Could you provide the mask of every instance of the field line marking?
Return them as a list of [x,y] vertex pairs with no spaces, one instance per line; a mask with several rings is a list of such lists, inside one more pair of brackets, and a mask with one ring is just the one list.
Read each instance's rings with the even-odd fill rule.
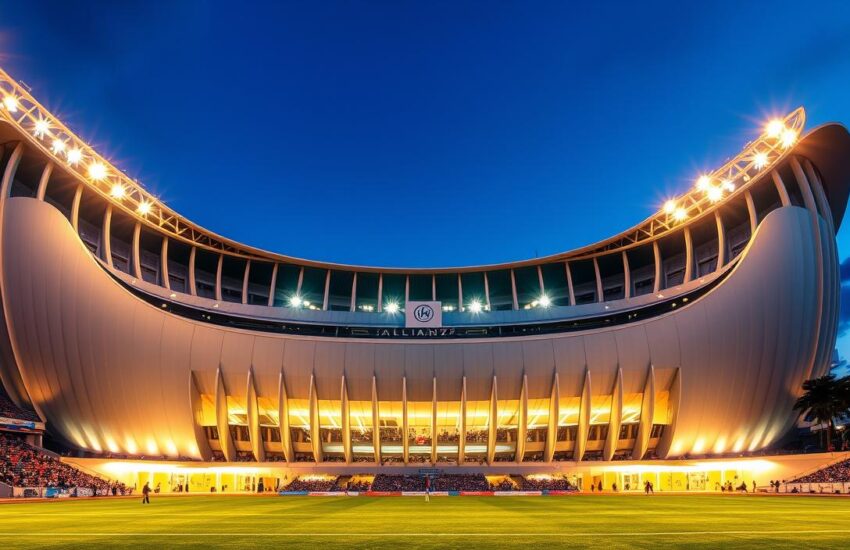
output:
[[341,532],[313,533],[308,532],[276,533],[203,532],[193,533],[158,533],[140,532],[136,533],[116,532],[49,532],[42,533],[0,532],[0,537],[101,537],[106,536],[115,537],[271,537],[391,537],[521,537],[528,536],[551,537],[603,537],[661,536],[724,535],[744,535],[755,537],[773,535],[840,534],[850,534],[850,529],[820,529],[818,530],[776,530],[760,532],[749,530],[717,531],[710,530],[694,531],[658,531],[636,532],[614,532],[602,534],[595,532],[521,533],[516,532],[496,533],[367,533],[345,533]]

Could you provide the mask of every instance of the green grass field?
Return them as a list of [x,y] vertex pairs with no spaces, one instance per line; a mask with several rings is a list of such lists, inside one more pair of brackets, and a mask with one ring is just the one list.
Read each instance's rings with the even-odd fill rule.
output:
[[574,546],[611,549],[631,547],[736,548],[850,548],[850,498],[723,496],[653,496],[489,497],[435,497],[427,504],[422,497],[272,497],[226,496],[155,497],[150,505],[141,505],[138,499],[71,500],[0,505],[0,545],[4,548],[90,548],[94,546],[129,548],[244,548],[279,547],[332,549],[346,547],[383,548],[413,547],[422,548],[452,547],[491,548]]

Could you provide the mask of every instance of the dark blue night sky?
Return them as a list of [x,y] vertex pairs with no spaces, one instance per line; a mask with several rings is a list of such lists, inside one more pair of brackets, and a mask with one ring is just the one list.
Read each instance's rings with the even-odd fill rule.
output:
[[[178,211],[214,231],[263,248],[305,258],[376,265],[435,266],[499,262],[559,252],[609,236],[645,218],[669,195],[684,191],[701,171],[715,167],[754,137],[768,116],[806,106],[810,128],[827,121],[850,122],[850,2],[787,2],[631,2],[581,5],[575,2],[374,2],[270,3],[0,1],[0,63],[76,131]],[[850,256],[850,229],[839,240],[842,257]]]

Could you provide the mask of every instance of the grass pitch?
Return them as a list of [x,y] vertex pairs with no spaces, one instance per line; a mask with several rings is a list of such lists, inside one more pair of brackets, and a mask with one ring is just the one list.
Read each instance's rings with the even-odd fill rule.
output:
[[12,548],[246,548],[277,547],[322,549],[347,548],[449,547],[494,548],[565,546],[600,548],[644,548],[671,547],[694,548],[850,548],[850,498],[790,496],[660,496],[478,497],[434,497],[427,504],[422,497],[274,497],[224,496],[154,497],[151,504],[142,506],[139,499],[86,499],[0,505],[0,543],[4,550]]

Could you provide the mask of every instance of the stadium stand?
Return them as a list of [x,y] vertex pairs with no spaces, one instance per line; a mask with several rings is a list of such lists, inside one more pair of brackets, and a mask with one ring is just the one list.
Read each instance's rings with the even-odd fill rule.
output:
[[19,407],[14,403],[3,388],[2,384],[0,384],[0,417],[15,419],[34,422],[40,422],[40,419],[36,413],[32,410]]
[[528,476],[522,478],[522,490],[556,490],[561,491],[576,490],[576,487],[574,486],[565,478],[557,476]]
[[442,475],[436,478],[431,485],[431,489],[437,491],[487,491],[491,489],[483,474],[458,474],[456,475]]
[[19,437],[9,434],[0,434],[0,481],[15,487],[27,487],[68,488],[81,487],[95,489],[100,493],[111,494],[114,486],[116,493],[129,494],[128,488],[122,484],[112,484],[105,480],[85,473],[26,443]]
[[378,474],[373,481],[371,489],[373,491],[387,492],[410,491],[423,491],[425,488],[425,480],[421,476],[411,475],[396,475]]
[[826,467],[793,480],[793,483],[827,483],[850,482],[850,459],[848,459]]
[[333,490],[337,484],[337,477],[311,476],[299,476],[288,485],[284,490],[289,491],[327,492]]

